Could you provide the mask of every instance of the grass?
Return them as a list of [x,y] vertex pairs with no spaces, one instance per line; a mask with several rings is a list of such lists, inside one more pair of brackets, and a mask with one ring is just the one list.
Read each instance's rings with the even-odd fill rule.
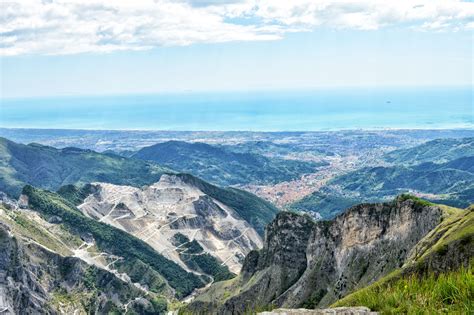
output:
[[408,200],[411,200],[417,203],[418,205],[423,206],[434,206],[435,204],[428,201],[415,196],[410,194],[401,194],[401,195],[397,197],[397,200],[401,202]]
[[15,233],[29,239],[33,240],[47,248],[63,256],[67,256],[72,255],[70,248],[79,246],[80,242],[79,238],[72,235],[58,226],[49,226],[46,221],[43,220],[39,217],[34,215],[34,213],[22,210],[23,211],[13,211],[7,210],[2,206],[0,204],[0,220],[8,223]]
[[464,210],[459,208],[454,207],[442,204],[436,204],[436,206],[440,208],[443,212],[443,218],[448,218],[455,215],[458,215],[464,212]]
[[434,229],[423,238],[417,245],[413,255],[407,259],[411,263],[422,260],[425,257],[436,251],[439,251],[446,247],[450,243],[457,240],[464,240],[467,242],[471,242],[474,234],[474,208],[466,210],[455,211],[450,207],[451,215],[447,217]]
[[439,274],[438,276],[431,274],[421,277],[414,275],[386,281],[378,282],[364,289],[358,291],[336,302],[332,307],[349,306],[358,306],[362,305],[379,312],[383,314],[436,314],[440,313],[471,314],[474,312],[474,265],[472,262],[468,268],[462,268],[456,271]]
[[66,312],[78,311],[81,314],[87,313],[84,304],[87,304],[91,297],[89,292],[84,291],[80,292],[75,291],[67,292],[63,289],[59,289],[52,292],[50,301],[47,303],[55,309],[63,310],[61,311]]

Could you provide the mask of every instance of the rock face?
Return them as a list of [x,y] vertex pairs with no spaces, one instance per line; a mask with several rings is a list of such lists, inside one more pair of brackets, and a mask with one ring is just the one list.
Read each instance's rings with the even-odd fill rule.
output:
[[94,183],[94,193],[88,196],[78,208],[88,216],[121,229],[145,241],[164,256],[178,263],[184,268],[189,269],[181,259],[179,246],[173,241],[178,234],[186,236],[190,242],[196,240],[206,253],[210,254],[229,267],[230,271],[236,273],[240,271],[245,255],[252,250],[262,247],[262,240],[254,228],[229,206],[206,194],[197,186],[182,180],[179,176],[171,175],[163,175],[159,182],[143,189],[127,186],[120,186],[103,183]]
[[227,314],[239,314],[270,305],[287,308],[303,307],[307,308],[322,307],[329,305],[358,287],[362,287],[378,279],[403,264],[412,248],[431,230],[439,224],[442,218],[442,210],[410,199],[399,198],[389,203],[363,204],[351,208],[331,221],[314,222],[308,217],[288,212],[281,212],[267,228],[263,250],[251,252],[246,258],[240,276],[232,281],[222,284],[216,284],[210,289],[208,294],[198,298],[189,306],[189,310],[199,313],[203,310]]
[[88,264],[79,258],[64,256],[52,251],[32,240],[23,240],[12,232],[7,224],[0,222],[0,314],[74,314],[97,313],[102,314],[117,311],[123,312],[127,311],[136,312],[145,311],[159,313],[165,311],[166,305],[160,309],[144,291],[118,278],[113,274],[107,271]]
[[455,212],[450,215],[440,224],[423,238],[411,251],[403,267],[402,274],[407,275],[415,274],[420,275],[429,274],[438,274],[446,272],[459,270],[461,268],[468,269],[474,257],[474,205],[469,208]]

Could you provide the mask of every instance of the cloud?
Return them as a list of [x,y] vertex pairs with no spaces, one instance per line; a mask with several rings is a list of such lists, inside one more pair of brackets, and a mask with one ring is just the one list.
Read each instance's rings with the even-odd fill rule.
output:
[[289,32],[306,32],[321,27],[340,29],[375,30],[389,26],[408,27],[425,31],[447,31],[472,30],[474,17],[474,3],[454,0],[343,1],[335,0],[225,0],[221,1],[211,0],[117,0],[113,1],[99,0],[90,1],[68,0],[20,0],[18,1],[2,1],[0,17],[0,55],[40,54],[66,54],[108,52],[120,50],[143,50],[161,46],[177,45],[182,46],[197,43],[218,43],[234,41],[258,41],[282,39]]

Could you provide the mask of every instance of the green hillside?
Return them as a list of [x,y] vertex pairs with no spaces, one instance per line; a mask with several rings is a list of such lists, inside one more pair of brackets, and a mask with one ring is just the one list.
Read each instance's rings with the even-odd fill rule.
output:
[[164,172],[170,172],[170,170],[159,166],[153,163],[106,154],[101,154],[93,151],[74,148],[58,149],[37,144],[22,145],[0,137],[0,190],[14,197],[18,196],[24,184],[29,184],[46,189],[55,190],[66,184],[87,183],[98,181],[139,186],[156,182]]
[[[415,190],[426,193],[437,194],[443,194],[460,193],[474,186],[474,156],[460,158],[444,163],[437,164],[429,162],[413,166],[401,166],[385,167],[363,168],[335,178],[329,182],[329,185],[340,187],[342,191],[356,193],[366,197],[382,197],[392,195],[396,195],[407,190]],[[464,200],[464,207],[473,202],[474,200]]]
[[338,177],[331,181],[329,185],[336,185],[342,188],[342,190],[360,193],[366,195],[383,196],[391,194],[397,194],[397,191],[405,189],[412,189],[428,193],[439,194],[443,194],[462,191],[471,187],[474,183],[474,156],[469,157],[464,157],[448,162],[439,164],[431,163],[425,163],[409,167],[405,166],[382,167],[364,168]]
[[341,212],[342,209],[346,209],[358,203],[358,201],[356,198],[352,198],[329,194],[319,191],[317,191],[291,204],[288,208],[293,211],[312,212],[318,212],[322,218],[326,219],[330,219],[334,217]]
[[290,205],[289,209],[300,211],[318,212],[325,220],[333,217],[347,208],[361,202],[373,202],[386,200],[403,193],[417,192],[427,194],[424,198],[434,202],[463,208],[474,202],[474,155],[460,158],[444,163],[435,163],[429,162],[411,166],[405,165],[399,165],[387,167],[370,167],[362,168],[334,178],[319,190]]
[[313,173],[317,168],[324,164],[319,163],[288,160],[277,158],[269,158],[259,154],[235,152],[228,147],[220,146],[215,146],[203,143],[190,143],[179,141],[171,141],[144,148],[135,153],[132,157],[138,159],[153,161],[179,171],[189,173],[219,185],[256,184],[268,184],[291,180],[297,178],[306,173]]
[[383,157],[386,161],[397,164],[411,164],[409,165],[419,164],[427,162],[431,162],[442,163],[463,157],[474,156],[474,138],[462,138],[458,139],[452,138],[448,138],[444,139],[438,139],[426,142],[426,143],[410,148],[396,150],[388,153]]
[[334,307],[353,306],[365,306],[375,311],[385,314],[471,314],[474,310],[474,290],[473,286],[474,280],[474,264],[471,263],[468,268],[462,268],[458,270],[439,274],[439,275],[432,274],[421,276],[414,275],[379,281],[371,286],[356,292],[339,301],[333,305]]

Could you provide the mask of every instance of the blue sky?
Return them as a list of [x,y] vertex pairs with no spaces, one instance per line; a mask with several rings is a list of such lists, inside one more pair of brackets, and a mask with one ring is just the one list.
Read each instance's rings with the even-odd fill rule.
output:
[[294,1],[300,6],[288,7],[288,2],[249,1],[231,1],[215,6],[216,1],[200,1],[184,2],[156,1],[152,6],[153,14],[147,15],[151,4],[144,0],[134,2],[118,1],[117,7],[107,7],[107,2],[99,1],[95,7],[80,7],[78,3],[25,1],[6,11],[7,18],[1,19],[1,97],[7,98],[65,95],[82,95],[206,91],[311,88],[351,86],[404,86],[473,85],[473,3],[458,1],[427,1],[397,2],[345,1],[336,6],[326,1]]

